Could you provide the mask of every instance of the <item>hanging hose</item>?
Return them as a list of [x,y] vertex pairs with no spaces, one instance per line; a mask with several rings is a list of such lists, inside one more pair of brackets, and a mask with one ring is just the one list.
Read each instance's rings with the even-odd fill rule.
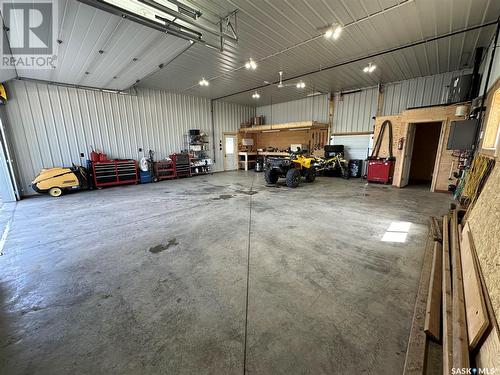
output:
[[378,159],[379,157],[379,153],[383,138],[384,138],[385,131],[386,127],[388,127],[389,137],[388,147],[389,155],[387,159],[393,159],[393,152],[392,147],[393,139],[392,128],[392,124],[390,120],[385,120],[382,124],[371,155],[369,159]]

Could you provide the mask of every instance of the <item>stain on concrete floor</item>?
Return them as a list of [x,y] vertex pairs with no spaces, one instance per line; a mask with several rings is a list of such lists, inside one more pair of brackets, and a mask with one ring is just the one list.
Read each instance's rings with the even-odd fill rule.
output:
[[235,190],[235,192],[247,195],[253,195],[258,193],[257,191],[253,190]]
[[160,244],[149,248],[149,252],[156,254],[162,252],[166,250],[172,246],[174,246],[178,245],[178,243],[176,239],[174,238],[172,239],[171,239],[165,244]]
[[234,195],[230,194],[220,194],[222,195],[218,195],[220,196],[212,199],[213,200],[225,200],[230,199],[234,197]]

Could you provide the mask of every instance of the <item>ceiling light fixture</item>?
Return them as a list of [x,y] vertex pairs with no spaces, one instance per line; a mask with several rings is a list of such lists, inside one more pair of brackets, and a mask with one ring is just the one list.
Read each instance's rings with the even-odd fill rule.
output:
[[305,84],[303,81],[301,81],[297,83],[296,86],[298,89],[302,89],[305,88],[306,85]]
[[209,85],[209,81],[207,81],[203,76],[202,78],[199,82],[199,85],[202,86],[207,86]]
[[363,70],[363,72],[367,73],[371,73],[376,69],[376,65],[375,65],[370,62],[368,66],[366,66]]
[[334,40],[338,39],[342,31],[342,27],[339,25],[333,25],[327,29],[324,34],[325,38],[330,39],[334,39]]
[[260,98],[260,94],[257,93],[259,92],[255,92],[252,96],[252,98],[257,100],[258,99]]
[[312,92],[307,94],[306,96],[309,97],[320,95],[324,94],[323,93],[323,92],[318,91],[314,91]]
[[250,70],[255,70],[257,67],[257,63],[252,59],[248,59],[250,60],[245,63],[245,67],[247,70],[252,69]]

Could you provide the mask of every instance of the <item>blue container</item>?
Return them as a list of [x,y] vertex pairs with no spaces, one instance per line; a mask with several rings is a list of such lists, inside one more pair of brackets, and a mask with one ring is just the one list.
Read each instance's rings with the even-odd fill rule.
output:
[[148,171],[140,171],[140,183],[142,184],[147,183],[151,183],[152,181],[152,176],[150,172]]

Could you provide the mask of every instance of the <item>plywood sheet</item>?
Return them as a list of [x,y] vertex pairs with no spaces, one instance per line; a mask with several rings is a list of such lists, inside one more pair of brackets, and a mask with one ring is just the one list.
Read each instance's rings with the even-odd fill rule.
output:
[[484,277],[486,286],[489,294],[496,319],[500,321],[500,162],[497,162],[486,183],[479,197],[469,215],[468,222],[479,261],[480,268]]
[[[500,332],[493,308],[488,292],[483,274],[480,272],[479,274],[481,282],[482,291],[485,298],[485,303],[490,323],[489,332],[487,332],[484,341],[480,346],[475,358],[477,367],[481,368],[496,369],[500,368]],[[474,256],[476,263],[478,262],[477,253],[474,254]]]

